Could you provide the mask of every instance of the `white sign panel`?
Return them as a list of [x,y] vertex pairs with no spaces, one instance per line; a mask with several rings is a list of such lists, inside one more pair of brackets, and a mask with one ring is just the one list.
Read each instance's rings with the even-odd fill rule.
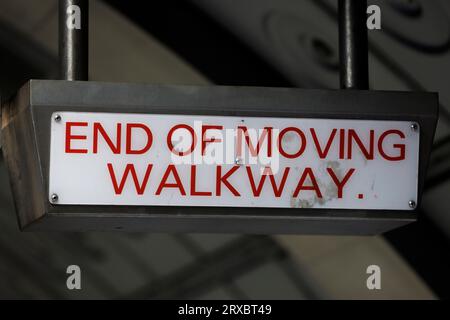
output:
[[408,121],[383,121],[248,117],[129,114],[62,112],[52,115],[49,188],[49,200],[56,205],[194,206],[361,209],[411,210],[417,201],[419,144],[419,126]]

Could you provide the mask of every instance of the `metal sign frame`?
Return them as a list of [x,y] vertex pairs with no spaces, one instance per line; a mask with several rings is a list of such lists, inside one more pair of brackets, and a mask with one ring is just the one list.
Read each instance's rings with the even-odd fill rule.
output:
[[51,115],[55,112],[69,111],[86,112],[172,114],[275,117],[300,118],[391,120],[410,121],[420,125],[419,183],[419,205],[438,115],[438,95],[433,93],[348,90],[312,90],[276,88],[201,86],[167,86],[48,80],[30,80],[13,99],[3,105],[2,131],[4,142],[4,153],[8,167],[21,229],[28,231],[102,231],[111,230],[165,232],[219,232],[265,234],[279,233],[328,234],[377,234],[417,220],[417,211],[298,209],[206,207],[98,206],[70,206],[52,205],[48,199],[48,191]]

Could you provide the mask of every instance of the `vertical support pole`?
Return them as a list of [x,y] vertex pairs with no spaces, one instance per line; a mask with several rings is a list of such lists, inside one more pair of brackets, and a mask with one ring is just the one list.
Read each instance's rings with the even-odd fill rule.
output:
[[62,80],[69,80],[71,81],[78,80],[88,81],[88,42],[89,20],[89,0],[59,0],[59,50],[60,76]]
[[367,0],[339,0],[339,34],[340,68],[340,81],[342,89],[355,89],[366,90],[369,88],[368,73],[368,33],[366,24],[367,18]]

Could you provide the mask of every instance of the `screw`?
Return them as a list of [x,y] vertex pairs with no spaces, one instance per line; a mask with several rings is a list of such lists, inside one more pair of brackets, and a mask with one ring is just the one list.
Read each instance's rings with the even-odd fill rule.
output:
[[242,159],[238,158],[235,159],[235,164],[238,165],[242,165],[242,161],[241,163]]
[[57,116],[56,114],[54,118],[55,122],[59,122],[63,119],[62,118],[58,113]]
[[410,124],[412,125],[410,126],[412,131],[416,132],[417,130],[418,132],[419,127],[417,123],[412,123],[414,124]]
[[416,208],[416,202],[412,200],[410,200],[408,204],[409,204],[409,207],[413,209]]
[[58,196],[57,194],[52,194],[51,196],[51,200],[54,204],[55,203],[57,202],[59,197]]

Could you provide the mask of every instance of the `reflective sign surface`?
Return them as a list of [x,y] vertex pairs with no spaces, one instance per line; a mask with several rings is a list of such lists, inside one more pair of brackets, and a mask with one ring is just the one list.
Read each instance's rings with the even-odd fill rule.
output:
[[49,193],[49,200],[56,205],[103,205],[192,206],[369,209],[412,210],[417,202],[417,183],[420,128],[415,123],[404,121],[385,121],[251,117],[166,115],[59,112],[52,115]]

